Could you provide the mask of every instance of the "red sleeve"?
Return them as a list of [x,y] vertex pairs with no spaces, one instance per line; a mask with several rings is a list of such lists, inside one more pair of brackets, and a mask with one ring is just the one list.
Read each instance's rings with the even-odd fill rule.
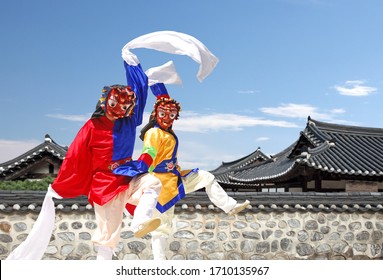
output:
[[92,178],[92,156],[89,149],[89,140],[91,136],[92,127],[92,122],[88,121],[79,131],[69,148],[65,158],[62,164],[56,179],[52,185],[52,187],[58,194],[64,198],[71,198],[83,195],[89,196],[88,195]]

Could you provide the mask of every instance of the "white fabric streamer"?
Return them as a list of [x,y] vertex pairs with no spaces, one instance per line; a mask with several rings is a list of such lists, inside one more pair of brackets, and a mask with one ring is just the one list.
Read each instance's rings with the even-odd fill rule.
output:
[[5,260],[41,260],[47,248],[52,234],[55,226],[55,208],[54,204],[53,197],[61,199],[62,197],[60,196],[49,186],[48,190],[45,196],[39,216],[34,224],[32,229],[25,241],[22,242]]
[[177,72],[174,65],[173,61],[168,61],[168,62],[160,66],[151,68],[146,71],[145,72],[145,73],[148,77],[148,85],[150,86],[157,83],[172,84],[182,84],[182,81]]
[[134,59],[135,55],[130,51],[131,49],[142,48],[152,49],[173,54],[182,55],[187,55],[200,65],[197,75],[198,80],[201,82],[212,72],[219,60],[215,55],[211,53],[205,45],[197,39],[187,34],[173,31],[159,31],[157,32],[149,33],[134,39],[125,45],[122,50],[122,57],[129,65],[136,65],[137,61]]

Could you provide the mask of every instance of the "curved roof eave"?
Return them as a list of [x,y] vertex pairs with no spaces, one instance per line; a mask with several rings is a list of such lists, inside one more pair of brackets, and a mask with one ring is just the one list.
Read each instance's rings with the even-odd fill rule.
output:
[[56,143],[50,138],[46,138],[45,141],[34,148],[17,157],[13,159],[0,164],[0,172],[2,173],[12,169],[31,160],[45,152],[49,153],[54,157],[60,160],[64,159],[68,148],[60,146]]

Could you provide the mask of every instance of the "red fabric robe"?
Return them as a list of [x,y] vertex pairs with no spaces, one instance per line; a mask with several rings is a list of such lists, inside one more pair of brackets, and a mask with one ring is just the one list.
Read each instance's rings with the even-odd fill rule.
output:
[[88,120],[78,133],[69,148],[64,161],[60,169],[57,177],[51,187],[61,196],[65,198],[71,198],[83,195],[87,196],[90,202],[103,205],[120,192],[126,190],[129,186],[130,177],[116,175],[112,173],[111,167],[113,151],[113,131],[114,123],[104,116]]

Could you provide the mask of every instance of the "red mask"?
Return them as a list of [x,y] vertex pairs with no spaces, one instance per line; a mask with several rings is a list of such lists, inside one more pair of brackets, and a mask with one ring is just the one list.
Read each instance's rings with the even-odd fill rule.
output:
[[171,103],[169,103],[161,102],[156,109],[156,120],[158,124],[162,129],[166,130],[170,128],[173,124],[174,121],[177,117],[179,112],[176,105]]
[[130,91],[126,88],[113,88],[110,92],[107,98],[106,103],[106,114],[110,116],[111,118],[115,119],[122,118],[130,114],[130,111],[133,109],[134,105],[135,93],[132,91]]

